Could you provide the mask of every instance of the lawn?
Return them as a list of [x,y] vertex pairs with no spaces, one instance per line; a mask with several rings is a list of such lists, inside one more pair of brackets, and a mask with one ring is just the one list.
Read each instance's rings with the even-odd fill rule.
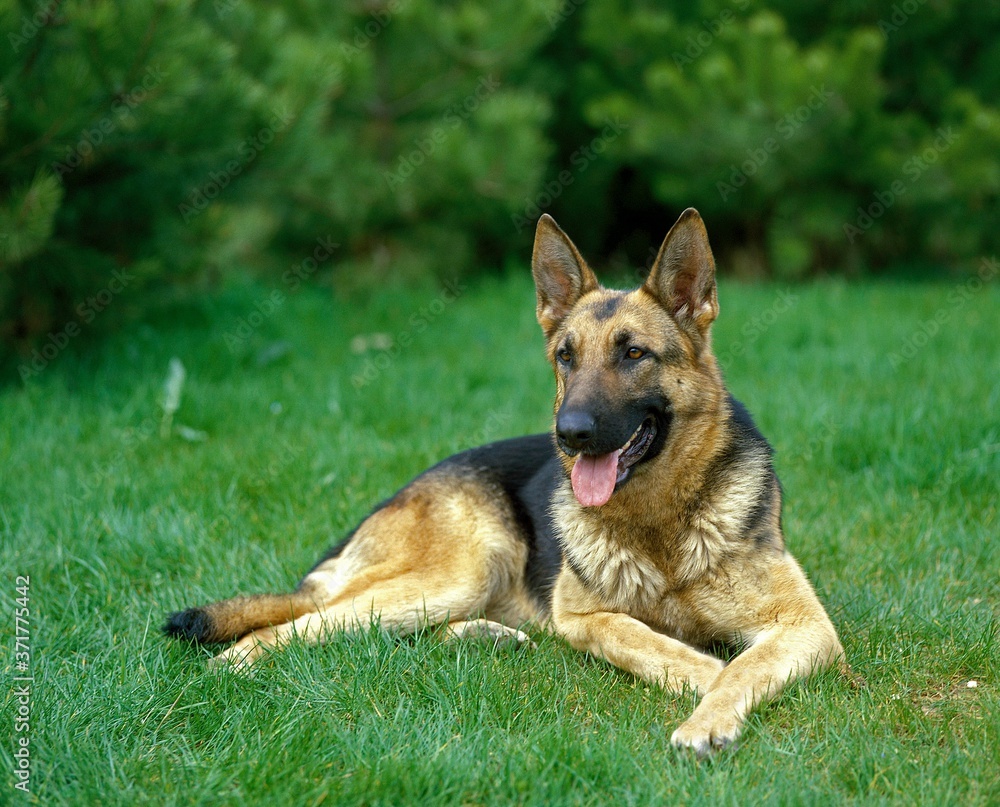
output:
[[[774,445],[786,496],[784,522],[789,546],[812,578],[840,633],[855,675],[826,674],[791,689],[752,716],[738,748],[701,764],[672,750],[668,737],[693,706],[537,632],[538,649],[519,651],[440,641],[432,632],[404,640],[373,631],[315,647],[291,646],[246,677],[209,673],[204,652],[165,640],[158,631],[168,611],[235,594],[290,588],[328,546],[379,501],[436,459],[473,444],[548,428],[552,382],[543,355],[530,280],[524,275],[406,292],[387,290],[348,304],[315,287],[292,294],[263,285],[236,287],[193,306],[165,305],[144,323],[99,343],[71,344],[30,381],[0,388],[0,510],[3,673],[0,803],[88,804],[484,804],[906,804],[1000,804],[998,481],[1000,477],[1000,288],[965,282],[923,284],[722,285],[715,341],[732,392],[747,404]],[[187,372],[175,413],[164,414],[164,385],[174,356]],[[15,664],[15,610],[26,595],[21,652],[30,653],[28,696]],[[21,737],[29,742],[31,797],[12,789]]]

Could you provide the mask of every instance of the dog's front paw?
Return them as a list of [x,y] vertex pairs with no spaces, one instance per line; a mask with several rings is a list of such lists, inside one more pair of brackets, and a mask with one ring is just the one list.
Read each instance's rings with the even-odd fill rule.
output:
[[735,713],[719,713],[700,715],[696,713],[673,732],[671,742],[676,748],[693,750],[699,758],[703,758],[714,752],[730,746],[738,739],[743,723]]

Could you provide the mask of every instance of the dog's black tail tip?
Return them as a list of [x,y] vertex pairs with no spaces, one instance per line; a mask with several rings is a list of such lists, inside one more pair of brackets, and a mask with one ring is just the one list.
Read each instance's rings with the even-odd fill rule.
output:
[[162,629],[167,636],[185,640],[194,643],[210,643],[213,639],[212,621],[208,614],[202,608],[191,608],[186,610],[170,614]]

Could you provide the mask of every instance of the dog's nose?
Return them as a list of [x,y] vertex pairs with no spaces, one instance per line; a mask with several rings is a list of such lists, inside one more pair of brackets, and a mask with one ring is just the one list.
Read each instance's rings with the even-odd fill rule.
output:
[[556,428],[557,437],[564,450],[571,454],[586,449],[593,439],[596,431],[596,422],[594,416],[585,410],[572,409],[564,411],[560,411],[557,417]]

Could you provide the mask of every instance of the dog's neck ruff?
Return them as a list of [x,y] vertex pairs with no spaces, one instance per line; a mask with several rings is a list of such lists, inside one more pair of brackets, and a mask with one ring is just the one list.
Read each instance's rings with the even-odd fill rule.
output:
[[569,484],[562,484],[554,493],[553,508],[559,528],[558,539],[568,564],[587,586],[593,589],[613,608],[624,610],[630,608],[651,608],[661,599],[667,589],[667,580],[655,563],[640,550],[624,546],[617,540],[610,525],[605,524],[598,510],[580,506]]

